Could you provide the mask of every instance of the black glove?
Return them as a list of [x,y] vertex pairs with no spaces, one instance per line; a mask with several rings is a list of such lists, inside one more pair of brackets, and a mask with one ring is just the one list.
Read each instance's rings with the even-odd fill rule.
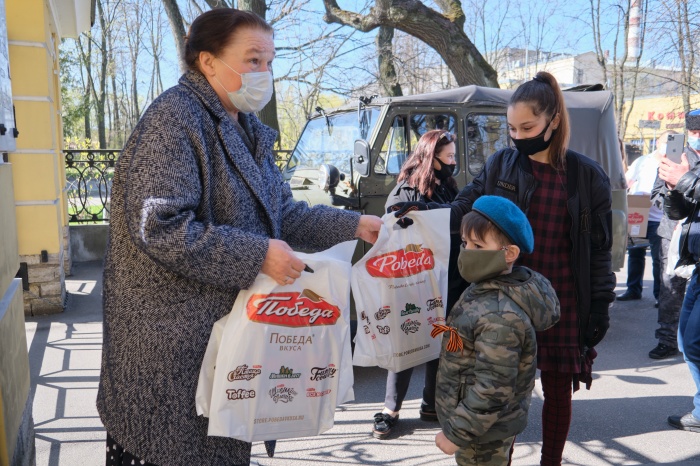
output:
[[591,305],[588,325],[583,335],[584,341],[584,345],[588,348],[592,348],[602,341],[609,327],[608,303],[600,301],[593,301]]
[[388,207],[387,209],[387,213],[394,212],[396,217],[400,219],[396,223],[402,228],[406,228],[414,223],[412,219],[404,217],[407,213],[414,211],[428,210],[428,206],[426,203],[419,201],[410,201],[406,202],[400,202]]
[[428,210],[429,208],[427,203],[419,201],[410,201],[406,202],[399,202],[388,207],[387,209],[387,213],[391,213],[394,212],[396,217],[398,218],[402,217],[408,213],[408,212]]

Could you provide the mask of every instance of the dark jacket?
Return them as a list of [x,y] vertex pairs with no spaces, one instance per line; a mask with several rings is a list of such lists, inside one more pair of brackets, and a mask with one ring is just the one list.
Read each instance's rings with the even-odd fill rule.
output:
[[179,84],[160,95],[146,110],[125,146],[115,170],[108,249],[104,270],[104,339],[97,407],[106,430],[125,450],[151,463],[162,465],[225,465],[249,463],[251,444],[232,439],[207,436],[208,419],[196,415],[195,398],[199,371],[214,323],[230,311],[239,291],[250,286],[261,269],[268,249],[268,238],[279,238],[298,248],[323,249],[354,237],[360,215],[328,207],[309,207],[305,202],[295,202],[274,161],[271,150],[277,134],[252,115],[247,116],[254,135],[254,154],[247,148],[214,90],[200,73],[189,72],[181,77]]
[[[594,160],[570,150],[566,154],[568,202],[567,206],[571,219],[571,239],[572,243],[571,264],[576,285],[579,328],[580,334],[588,327],[590,313],[607,314],[609,305],[615,298],[616,279],[612,270],[611,255],[612,237],[611,188],[608,176]],[[497,195],[510,199],[527,214],[532,195],[537,186],[528,157],[520,155],[516,149],[506,148],[491,156],[481,173],[462,190],[451,206],[451,228],[458,231],[462,217],[469,212],[474,201],[482,195]],[[579,337],[579,344],[583,350],[583,339]]]
[[688,217],[682,226],[679,251],[680,255],[679,261],[676,266],[696,264],[700,258],[700,245],[693,246],[689,240],[689,232],[692,227],[696,239],[700,229],[700,164],[698,164],[699,156],[691,149],[686,147],[685,154],[692,169],[681,177],[674,189],[668,189],[662,179],[662,186],[660,190],[664,199],[664,216],[675,222]]
[[[446,204],[452,202],[458,194],[458,190],[445,185],[440,187],[433,192],[433,196],[429,198],[421,194],[416,188],[409,186],[405,180],[396,185],[388,197],[385,206],[385,211],[391,206],[400,202],[418,201],[423,202],[434,202],[442,204]],[[458,267],[458,260],[461,242],[461,234],[453,232],[450,236],[450,253],[448,271],[448,295],[445,309],[448,314],[452,307],[456,302],[468,284],[460,275]]]
[[[657,176],[651,195],[651,202],[656,204],[665,211],[664,204],[665,198],[668,191],[665,182],[661,179]],[[656,234],[668,240],[671,239],[678,219],[672,219],[664,212]],[[700,161],[700,157],[691,149],[686,147],[684,152],[687,158],[691,171],[697,166]]]
[[560,317],[559,301],[549,281],[540,274],[525,267],[515,267],[511,273],[473,284],[464,293],[447,320],[447,325],[455,329],[464,349],[453,352],[446,350],[450,338],[447,333],[443,334],[435,397],[437,415],[444,433],[449,440],[463,448],[471,444],[503,440],[521,433],[526,428],[531,395],[535,382],[537,352],[536,331],[543,331],[557,323]]

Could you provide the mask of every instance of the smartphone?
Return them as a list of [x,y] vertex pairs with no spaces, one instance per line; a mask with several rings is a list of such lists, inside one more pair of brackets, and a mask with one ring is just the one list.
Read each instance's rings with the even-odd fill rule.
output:
[[675,163],[681,164],[681,156],[684,150],[685,140],[685,136],[682,134],[670,134],[667,136],[666,153],[666,157]]

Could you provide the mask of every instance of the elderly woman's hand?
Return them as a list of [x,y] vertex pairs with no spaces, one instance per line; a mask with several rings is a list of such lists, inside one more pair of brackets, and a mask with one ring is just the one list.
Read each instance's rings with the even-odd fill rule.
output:
[[354,237],[356,237],[373,244],[376,242],[380,229],[383,224],[381,218],[373,215],[362,215]]
[[285,242],[281,240],[269,239],[269,244],[267,253],[261,271],[275,280],[278,284],[283,285],[292,284],[301,274],[305,267],[305,264],[293,254],[292,248]]

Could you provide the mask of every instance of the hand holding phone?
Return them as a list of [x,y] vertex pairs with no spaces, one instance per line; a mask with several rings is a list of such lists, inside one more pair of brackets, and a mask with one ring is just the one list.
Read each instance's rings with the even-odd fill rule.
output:
[[682,134],[670,134],[667,136],[666,153],[666,157],[671,161],[680,165],[681,161],[681,155],[683,154],[685,143],[685,136]]

